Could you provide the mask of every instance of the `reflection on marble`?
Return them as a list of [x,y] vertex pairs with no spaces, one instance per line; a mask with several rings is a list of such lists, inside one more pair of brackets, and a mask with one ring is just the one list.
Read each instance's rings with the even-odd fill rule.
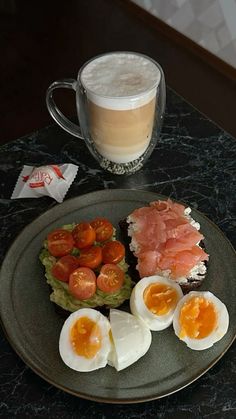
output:
[[[11,200],[10,196],[23,164],[36,165],[71,162],[79,165],[78,174],[66,198],[72,197],[96,190],[117,188],[149,190],[181,200],[204,213],[218,225],[235,246],[236,240],[235,230],[236,222],[235,216],[236,168],[236,141],[200,114],[172,92],[168,90],[166,115],[161,138],[152,156],[140,172],[129,176],[116,176],[102,170],[90,155],[83,142],[70,136],[54,125],[0,147],[0,171],[1,187],[0,192],[1,240],[0,257],[2,261],[9,246],[22,228],[46,210],[58,204],[50,198]],[[28,368],[16,355],[2,334],[0,338],[1,351],[0,360],[0,417],[9,418],[15,417],[20,418],[34,417],[43,418],[90,418],[103,419],[112,417],[117,418],[168,418],[173,415],[177,418],[236,418],[236,346],[232,346],[221,361],[201,378],[183,390],[166,398],[141,404],[112,406],[83,400],[62,392],[44,381]]]

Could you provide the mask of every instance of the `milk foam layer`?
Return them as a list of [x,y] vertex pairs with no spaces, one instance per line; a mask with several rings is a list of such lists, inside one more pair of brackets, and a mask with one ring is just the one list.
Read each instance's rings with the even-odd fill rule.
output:
[[82,71],[81,76],[82,83],[87,92],[88,99],[97,105],[108,109],[123,110],[134,109],[147,103],[155,97],[158,84],[161,76],[159,68],[150,60],[144,56],[138,54],[124,53],[112,53],[96,58],[87,64]]

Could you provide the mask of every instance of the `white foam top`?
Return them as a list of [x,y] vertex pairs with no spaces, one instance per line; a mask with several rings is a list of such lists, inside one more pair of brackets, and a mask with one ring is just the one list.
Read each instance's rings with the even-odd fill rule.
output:
[[148,102],[155,96],[157,87],[160,81],[161,74],[159,69],[153,61],[140,54],[116,52],[103,55],[92,60],[83,69],[81,75],[81,81],[87,92],[88,98],[97,105],[112,109],[129,109],[141,106]]

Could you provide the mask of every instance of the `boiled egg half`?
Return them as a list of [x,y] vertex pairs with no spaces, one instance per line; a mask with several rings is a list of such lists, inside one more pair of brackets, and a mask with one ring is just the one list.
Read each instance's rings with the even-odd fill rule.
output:
[[150,330],[136,317],[129,313],[111,308],[109,318],[110,318],[112,342],[113,342],[112,349],[109,355],[108,364],[114,367],[118,371],[125,369],[146,354],[151,344],[152,338]]
[[172,280],[158,275],[142,278],[135,286],[132,292],[130,300],[130,307],[132,314],[136,316],[143,321],[150,330],[156,331],[160,331],[169,327],[173,320],[174,312],[178,302],[183,296],[180,286]]
[[202,292],[192,291],[181,299],[178,304],[175,311],[173,321],[173,325],[175,333],[180,339],[186,343],[188,347],[194,350],[203,350],[211,347],[216,342],[220,340],[227,333],[229,322],[229,315],[226,307],[215,295],[208,291]]
[[105,367],[107,363],[115,368],[119,371],[134,363],[146,353],[150,347],[152,338],[150,330],[140,320],[129,313],[113,309],[110,312],[110,321],[96,309],[85,308],[72,313],[65,322],[62,328],[59,340],[59,350],[61,358],[68,367],[80,372],[86,372]]
[[65,322],[62,328],[59,340],[59,350],[61,358],[67,366],[77,371],[84,372],[92,371],[106,366],[111,347],[110,330],[110,324],[107,318],[98,311],[90,308],[83,308],[71,314]]

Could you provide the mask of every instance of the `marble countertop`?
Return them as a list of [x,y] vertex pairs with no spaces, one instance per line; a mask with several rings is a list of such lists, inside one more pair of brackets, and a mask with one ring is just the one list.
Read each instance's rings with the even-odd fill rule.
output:
[[[143,189],[153,191],[180,200],[201,211],[219,226],[235,247],[236,241],[235,199],[236,193],[236,140],[216,126],[170,90],[168,90],[166,114],[161,138],[155,150],[143,169],[135,174],[127,177],[113,175],[100,169],[96,161],[90,155],[83,142],[74,138],[55,125],[50,126],[0,147],[0,170],[1,188],[0,205],[1,225],[0,238],[1,242],[0,253],[1,263],[7,250],[18,233],[39,215],[58,203],[50,198],[10,200],[10,197],[19,174],[24,164],[39,166],[43,164],[71,162],[79,165],[79,172],[65,199],[100,189]],[[236,347],[235,342],[220,361],[204,375],[186,388],[165,398],[140,404],[124,405],[110,405],[77,398],[53,387],[38,376],[19,358],[1,332],[0,337],[0,416],[6,418],[26,418],[30,417],[45,418],[90,418],[103,419],[112,417],[117,418],[169,418],[173,415],[177,418],[236,418]]]

